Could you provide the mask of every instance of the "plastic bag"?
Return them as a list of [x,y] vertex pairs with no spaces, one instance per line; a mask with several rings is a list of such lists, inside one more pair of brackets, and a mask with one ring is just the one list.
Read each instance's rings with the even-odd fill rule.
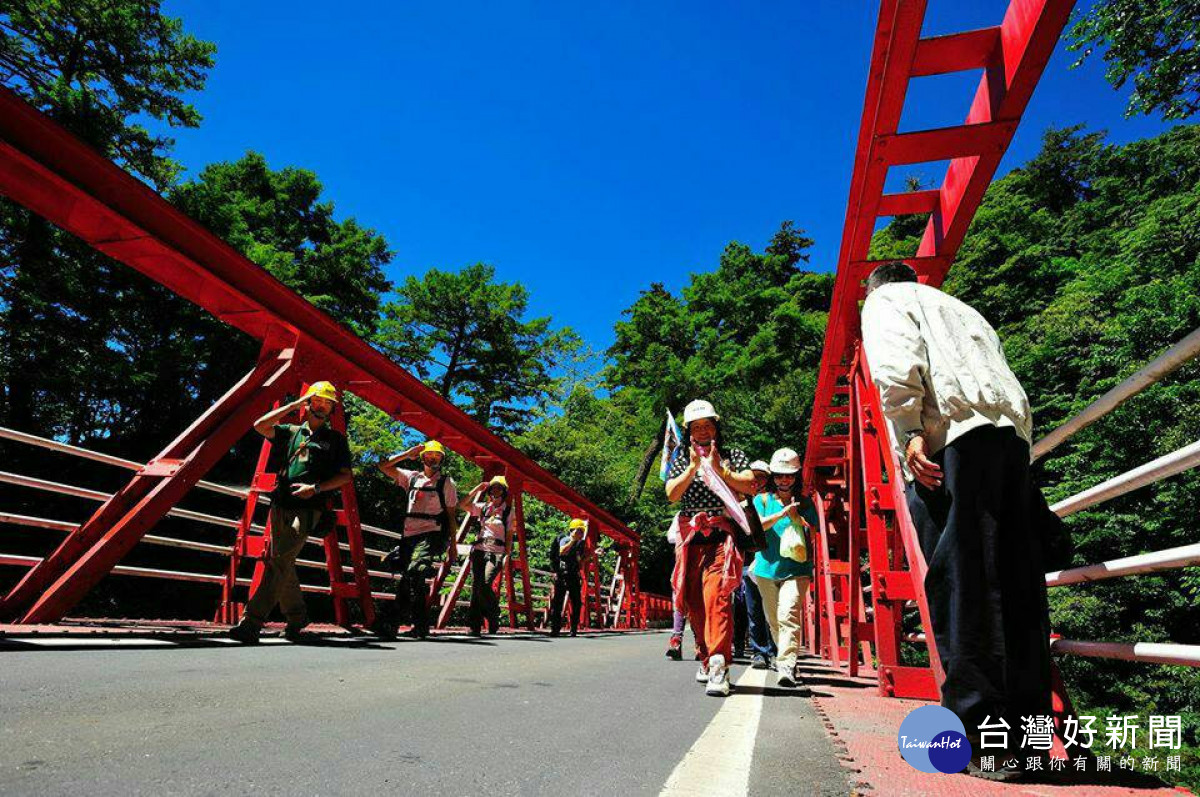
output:
[[781,555],[801,563],[808,561],[807,545],[805,535],[795,525],[791,525],[786,528],[781,537],[780,548]]

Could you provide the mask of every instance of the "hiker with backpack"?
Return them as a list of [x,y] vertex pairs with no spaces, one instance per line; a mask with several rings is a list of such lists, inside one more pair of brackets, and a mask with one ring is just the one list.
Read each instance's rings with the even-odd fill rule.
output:
[[[455,511],[459,500],[454,480],[442,470],[446,453],[443,444],[431,439],[379,464],[379,469],[395,482],[407,494],[402,527],[403,540],[384,560],[402,575],[397,584],[397,614],[406,603],[412,618],[412,628],[407,636],[425,639],[429,630],[429,616],[427,580],[434,575],[438,563],[448,550],[456,524]],[[422,466],[420,470],[406,470],[398,467],[399,463],[418,458]]]
[[481,636],[485,618],[489,634],[496,634],[500,624],[500,608],[499,599],[492,586],[496,576],[504,565],[511,550],[512,527],[510,523],[511,503],[508,499],[508,485],[505,477],[498,475],[488,481],[480,483],[462,501],[458,507],[478,521],[479,531],[470,553],[470,563],[472,584],[469,614],[469,626],[473,636]]
[[554,539],[549,556],[552,570],[555,575],[550,604],[549,617],[552,637],[560,636],[564,605],[569,602],[569,618],[570,636],[577,636],[582,603],[582,571],[584,562],[589,555],[587,540],[587,522],[579,517],[569,521],[567,535]]
[[[284,635],[291,642],[301,641],[307,613],[295,565],[298,555],[310,536],[333,516],[327,498],[352,481],[351,456],[345,436],[333,429],[329,421],[341,403],[337,390],[331,382],[321,381],[312,384],[300,399],[279,406],[254,422],[255,431],[271,442],[269,469],[276,474],[276,485],[271,497],[270,530],[264,541],[261,559],[263,564],[262,577],[250,596],[242,620],[228,632],[231,638],[244,644],[257,644],[263,624],[278,604],[287,622]],[[301,424],[289,424],[281,422],[295,411],[301,411]]]

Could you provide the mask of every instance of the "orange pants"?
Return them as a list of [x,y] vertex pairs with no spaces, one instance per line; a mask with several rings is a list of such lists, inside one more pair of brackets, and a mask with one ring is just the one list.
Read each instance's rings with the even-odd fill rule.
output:
[[732,662],[732,649],[733,631],[731,594],[722,594],[721,583],[725,557],[725,546],[721,543],[697,544],[693,543],[683,546],[687,556],[687,578],[683,586],[689,621],[692,626],[700,654],[706,667],[710,656],[719,654],[724,656],[727,665]]

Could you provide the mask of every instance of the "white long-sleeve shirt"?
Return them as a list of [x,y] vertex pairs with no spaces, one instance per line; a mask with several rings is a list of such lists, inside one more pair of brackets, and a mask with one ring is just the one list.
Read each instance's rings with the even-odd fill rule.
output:
[[903,451],[904,432],[923,430],[931,452],[937,451],[972,429],[987,424],[1012,427],[1025,440],[1031,443],[1032,417],[1027,395],[1008,365],[999,338],[989,323],[975,309],[935,288],[909,282],[886,284],[872,291],[862,309],[862,341],[872,378],[880,390],[881,401],[906,478],[910,480]]

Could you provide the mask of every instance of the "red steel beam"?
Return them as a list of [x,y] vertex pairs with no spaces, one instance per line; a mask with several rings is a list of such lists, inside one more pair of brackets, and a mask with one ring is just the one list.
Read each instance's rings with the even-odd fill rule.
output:
[[398,366],[144,185],[8,90],[0,88],[0,192],[260,341],[283,330],[297,338],[306,360],[353,393],[428,436],[448,439],[453,450],[477,464],[500,461],[522,475],[526,492],[567,514],[588,516],[608,538],[636,545],[640,536],[613,515],[585,498]]
[[[859,335],[858,304],[863,297],[862,281],[874,265],[867,256],[877,217],[912,208],[932,213],[915,258],[905,258],[929,284],[939,285],[954,258],[1069,16],[1074,0],[1012,0],[1000,27],[920,40],[919,36],[927,0],[882,0],[877,27],[832,301],[805,457],[805,486],[813,487],[813,468],[829,462],[828,450],[835,447],[827,427],[845,420],[829,416],[838,382],[848,371],[850,354]],[[964,125],[954,128],[898,133],[897,128],[908,82],[912,77],[981,67],[985,69]],[[905,195],[883,196],[883,188],[890,165],[951,159],[934,205],[925,191],[907,199]]]
[[910,73],[912,78],[987,68],[995,54],[1000,34],[1000,27],[993,27],[983,29],[921,39],[918,43]]

